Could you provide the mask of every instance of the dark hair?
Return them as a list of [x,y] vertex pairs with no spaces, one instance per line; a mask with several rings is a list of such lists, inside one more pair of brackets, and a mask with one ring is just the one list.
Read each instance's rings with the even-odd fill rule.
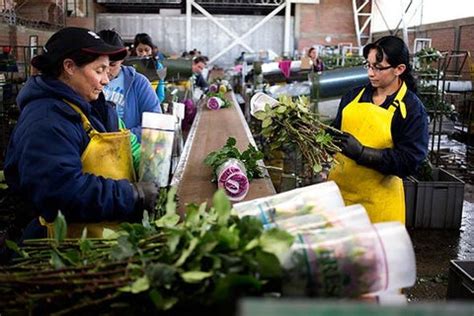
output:
[[73,60],[75,64],[79,67],[86,65],[93,62],[102,55],[98,54],[87,53],[83,51],[77,51],[63,57],[56,61],[50,64],[46,63],[42,64],[40,67],[36,67],[41,73],[42,75],[54,78],[58,78],[63,71],[63,63],[65,59],[69,59]]
[[156,49],[156,47],[153,42],[152,38],[146,33],[139,33],[135,35],[133,47],[134,45],[133,55],[136,55],[136,49],[139,44],[141,44],[149,46],[153,49],[152,50]]
[[207,58],[204,56],[199,56],[195,57],[192,59],[194,64],[197,64],[201,62],[205,64],[207,64]]
[[125,45],[121,37],[116,31],[112,29],[113,30],[102,30],[97,33],[102,39],[102,40],[108,44],[115,46],[121,47],[125,47]]
[[308,57],[310,55],[313,50],[316,50],[314,49],[316,48],[312,47],[308,50]]
[[377,50],[376,57],[376,61],[379,63],[383,61],[384,57],[391,66],[395,67],[401,64],[406,65],[406,70],[399,76],[406,84],[408,89],[415,93],[417,92],[416,82],[413,76],[408,47],[406,45],[403,40],[395,36],[385,36],[376,41],[365,46],[363,50],[363,56],[367,59],[370,51],[373,49]]

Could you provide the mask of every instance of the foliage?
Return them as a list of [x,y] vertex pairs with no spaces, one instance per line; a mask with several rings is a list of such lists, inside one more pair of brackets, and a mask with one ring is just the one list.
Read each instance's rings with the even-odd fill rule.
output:
[[[225,145],[220,149],[216,151],[209,153],[204,162],[208,165],[212,167],[214,171],[214,177],[216,176],[215,173],[217,168],[231,158],[239,159],[244,164],[246,169],[247,177],[250,181],[254,178],[262,177],[262,171],[258,164],[259,160],[263,159],[263,153],[250,144],[249,144],[247,149],[241,153],[238,148],[235,147],[236,143],[236,139],[232,137],[229,137]],[[212,180],[216,180],[215,178]]]
[[415,66],[418,76],[418,89],[420,98],[425,107],[428,111],[437,111],[451,114],[455,117],[455,111],[453,107],[442,99],[442,94],[437,87],[438,79],[443,75],[434,65],[442,57],[442,53],[434,47],[428,47],[418,51],[415,55]]
[[423,69],[430,68],[431,68],[433,63],[438,61],[442,56],[441,52],[440,51],[436,49],[431,47],[427,47],[422,49],[415,54],[415,55],[417,62],[417,68]]
[[310,166],[315,173],[322,171],[324,165],[333,163],[332,154],[341,150],[332,142],[332,136],[326,131],[331,130],[338,132],[335,129],[323,123],[319,120],[318,115],[310,111],[308,107],[309,102],[307,98],[303,97],[299,97],[295,101],[290,97],[284,96],[279,98],[279,105],[272,108],[267,104],[264,111],[255,113],[255,117],[262,121],[262,136],[268,139],[272,150],[278,149],[287,144],[293,144],[297,146],[301,152],[304,158],[304,162]]
[[340,54],[332,53],[334,54],[326,54],[321,56],[321,60],[322,59],[325,66],[325,69],[333,69],[345,67],[353,67],[363,65],[363,64],[365,60],[363,56],[354,55],[350,54],[346,54],[344,57],[344,64],[342,65],[343,60],[343,56]]
[[278,257],[288,250],[293,240],[289,234],[276,229],[264,231],[261,222],[255,218],[245,217],[241,219],[230,214],[231,205],[222,191],[218,191],[213,197],[213,207],[208,208],[206,204],[188,205],[186,218],[180,223],[174,200],[175,189],[169,192],[166,215],[146,225],[126,223],[121,225],[121,229],[107,239],[66,239],[62,241],[44,239],[26,241],[21,248],[12,242],[7,243],[18,255],[10,266],[0,268],[0,310],[7,312],[50,313],[64,314],[68,313],[105,312],[117,311],[127,313],[189,308],[211,306],[221,303],[226,304],[239,294],[258,295],[264,292],[272,280],[280,280],[282,271]]

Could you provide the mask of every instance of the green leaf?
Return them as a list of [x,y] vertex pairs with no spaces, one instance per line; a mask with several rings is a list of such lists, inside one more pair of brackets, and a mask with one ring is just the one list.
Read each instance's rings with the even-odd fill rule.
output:
[[320,164],[314,164],[312,170],[313,168],[313,172],[317,173],[321,172],[323,168],[322,167]]
[[253,249],[259,245],[259,239],[256,238],[256,239],[251,240],[250,242],[245,245],[244,251],[248,251]]
[[149,282],[148,278],[145,276],[142,277],[137,279],[131,286],[131,292],[135,294],[148,290],[150,285]]
[[183,251],[179,259],[175,262],[174,266],[176,267],[180,267],[192,253],[198,244],[199,243],[199,239],[197,238],[193,238],[190,242],[188,248],[184,250]]
[[164,297],[155,289],[154,289],[149,292],[149,296],[151,300],[154,304],[156,306],[157,310],[163,310],[163,311],[171,309],[178,301],[178,298],[174,297]]
[[151,229],[150,220],[150,218],[147,210],[144,210],[143,215],[142,221],[142,225],[147,229]]
[[133,244],[128,240],[128,236],[124,235],[120,235],[117,240],[117,244],[113,247],[112,248],[110,254],[113,259],[120,260],[126,259],[132,257],[135,253],[135,248]]
[[234,297],[243,290],[249,294],[252,290],[257,291],[261,288],[261,284],[253,275],[247,275],[229,274],[221,278],[220,278],[216,285],[213,294],[213,298],[217,301],[224,301]]
[[271,230],[264,231],[260,238],[260,244],[263,250],[267,252],[271,253],[278,257],[281,260],[284,255],[288,252],[293,242],[294,237],[285,231],[277,229],[269,229]]
[[217,190],[213,197],[213,206],[217,213],[218,217],[218,224],[222,226],[224,226],[227,224],[229,216],[230,216],[231,204],[228,198],[222,189],[218,189],[220,190]]
[[267,117],[267,113],[263,111],[259,111],[257,112],[256,112],[252,115],[257,119],[262,121]]
[[170,230],[167,235],[167,239],[166,243],[169,250],[172,255],[175,252],[178,245],[181,239],[181,235],[180,231]]
[[60,212],[62,211],[58,211],[58,213],[55,219],[53,224],[54,226],[54,233],[55,231],[54,237],[56,241],[60,242],[62,241],[66,238],[67,234],[67,224],[64,215]]
[[219,242],[220,245],[224,246],[229,249],[237,249],[239,245],[240,238],[239,237],[239,231],[236,229],[232,229],[232,227],[221,227],[218,234]]
[[232,147],[236,145],[236,139],[232,137],[229,137],[226,142],[226,145],[224,146],[231,147]]
[[79,241],[79,248],[83,256],[87,255],[88,253],[92,251],[93,247],[93,245],[91,241],[85,238],[81,238]]
[[82,231],[81,233],[81,237],[80,240],[84,240],[87,239],[87,232],[88,234],[87,226],[85,226]]
[[171,187],[168,192],[168,196],[166,206],[166,214],[176,214],[176,206],[175,197],[177,189],[176,187]]
[[116,239],[120,236],[116,231],[108,228],[104,228],[103,230],[102,237],[105,239],[115,240]]
[[180,216],[175,213],[168,213],[159,219],[155,221],[155,225],[158,227],[172,227],[176,226],[179,222],[180,218]]
[[282,269],[278,258],[274,254],[266,252],[258,251],[256,255],[255,254],[255,259],[258,263],[258,270],[262,278],[278,278],[282,276]]
[[286,112],[287,108],[286,106],[278,106],[276,109],[276,111],[278,114],[282,114]]
[[262,128],[266,128],[272,125],[273,121],[271,117],[269,117],[265,118],[262,122]]
[[211,277],[213,274],[212,272],[196,271],[187,271],[189,272],[185,272],[181,273],[181,276],[186,283],[198,283],[207,278]]
[[18,246],[16,243],[10,240],[5,240],[5,242],[6,246],[22,257],[25,258],[29,258],[29,254],[24,250],[19,247]]
[[56,269],[61,269],[66,267],[66,265],[65,265],[60,257],[57,252],[53,251],[51,253],[51,257],[49,261],[50,264]]
[[195,228],[194,227],[198,226],[200,217],[199,210],[200,209],[193,209],[191,210],[186,212],[185,222],[186,226]]

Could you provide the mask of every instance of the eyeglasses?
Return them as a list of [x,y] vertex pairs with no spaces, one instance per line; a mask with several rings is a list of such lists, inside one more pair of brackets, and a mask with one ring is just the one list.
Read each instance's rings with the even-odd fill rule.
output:
[[370,69],[375,73],[379,73],[383,71],[389,69],[394,67],[390,65],[385,67],[380,67],[372,65],[367,62],[365,62],[363,66],[365,70],[366,69]]

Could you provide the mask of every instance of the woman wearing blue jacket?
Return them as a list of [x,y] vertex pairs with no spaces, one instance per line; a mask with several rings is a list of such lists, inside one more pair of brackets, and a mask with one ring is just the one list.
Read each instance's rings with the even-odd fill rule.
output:
[[118,118],[115,110],[107,104],[101,91],[109,82],[108,75],[109,59],[122,60],[126,54],[125,48],[108,45],[96,34],[84,28],[68,27],[57,32],[47,41],[43,54],[32,59],[32,64],[41,74],[30,78],[20,92],[17,100],[21,113],[8,145],[4,167],[5,178],[9,187],[29,203],[38,217],[32,220],[25,231],[23,238],[53,237],[55,233],[53,223],[59,211],[66,217],[69,237],[80,237],[85,227],[89,237],[101,237],[104,227],[113,228],[121,221],[140,221],[144,209],[153,211],[158,189],[154,183],[135,182],[130,149],[130,131],[118,129]]
[[[126,127],[137,136],[139,143],[141,140],[141,130],[142,114],[145,112],[151,112],[162,113],[160,101],[147,78],[143,75],[139,73],[131,66],[126,66],[122,65],[124,59],[110,62],[109,77],[110,82],[104,89],[104,93],[107,100],[112,102],[116,105],[116,109],[119,116],[124,122]],[[125,48],[123,41],[117,32],[110,30],[101,30],[98,34],[107,44]]]
[[329,178],[337,183],[347,205],[359,203],[365,207],[372,222],[397,221],[405,224],[405,205],[402,178],[414,173],[428,153],[428,121],[424,106],[416,94],[416,85],[411,70],[409,51],[403,40],[394,36],[387,36],[365,46],[363,50],[370,83],[349,92],[342,98],[333,126],[344,132],[334,137],[343,152],[335,156],[339,163],[330,171]]

